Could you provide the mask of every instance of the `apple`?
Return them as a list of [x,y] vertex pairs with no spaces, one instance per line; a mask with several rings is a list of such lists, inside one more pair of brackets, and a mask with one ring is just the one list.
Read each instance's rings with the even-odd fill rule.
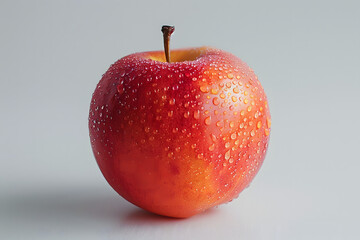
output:
[[179,218],[186,218],[223,203],[227,203],[237,197],[242,190],[248,186],[261,167],[268,147],[271,120],[266,95],[256,75],[242,60],[227,52],[209,47],[192,48],[172,50],[170,60],[169,40],[174,28],[169,26],[163,26],[165,51],[156,51],[131,54],[115,62],[102,77],[93,94],[89,114],[89,125],[91,145],[100,170],[112,188],[128,201],[145,210],[161,215]]

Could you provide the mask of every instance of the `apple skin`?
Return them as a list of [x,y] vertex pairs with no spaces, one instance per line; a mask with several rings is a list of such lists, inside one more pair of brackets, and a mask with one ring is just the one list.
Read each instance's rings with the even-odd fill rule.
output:
[[231,54],[214,48],[203,47],[177,50],[171,51],[172,63],[166,63],[163,51],[138,53],[124,57],[113,64],[103,76],[98,84],[92,97],[89,116],[89,126],[92,149],[100,169],[108,182],[120,195],[133,204],[156,214],[179,218],[186,218],[236,198],[242,190],[248,186],[262,165],[268,145],[271,121],[266,95],[256,75],[243,61]]

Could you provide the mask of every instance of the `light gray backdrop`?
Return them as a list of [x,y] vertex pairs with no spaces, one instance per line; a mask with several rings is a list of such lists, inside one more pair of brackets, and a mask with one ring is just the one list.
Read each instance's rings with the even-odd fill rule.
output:
[[[0,6],[0,239],[250,239],[359,239],[359,178],[360,160],[359,154],[360,52],[360,5],[358,1],[318,1],[314,0],[292,1],[193,1],[189,0],[165,1],[1,1]],[[91,95],[101,76],[114,61],[130,53],[162,49],[162,36],[160,30],[162,24],[173,24],[177,27],[171,42],[172,48],[209,45],[229,51],[243,59],[255,70],[267,93],[273,121],[269,150],[263,166],[250,188],[244,191],[237,200],[201,215],[185,220],[173,220],[148,214],[129,204],[115,193],[104,180],[92,155],[88,137],[87,118]]]

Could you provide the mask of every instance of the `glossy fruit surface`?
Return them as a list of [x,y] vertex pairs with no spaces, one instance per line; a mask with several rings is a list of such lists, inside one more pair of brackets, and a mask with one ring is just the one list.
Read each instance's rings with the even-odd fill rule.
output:
[[127,56],[114,63],[103,76],[96,88],[91,101],[89,123],[91,143],[98,165],[109,184],[123,197],[132,203],[146,210],[162,215],[174,217],[188,217],[220,204],[231,201],[250,183],[258,171],[264,159],[269,139],[271,120],[265,93],[256,75],[246,64],[232,54],[216,49],[203,47],[199,48],[172,50],[173,63],[165,62],[163,51],[138,53]]

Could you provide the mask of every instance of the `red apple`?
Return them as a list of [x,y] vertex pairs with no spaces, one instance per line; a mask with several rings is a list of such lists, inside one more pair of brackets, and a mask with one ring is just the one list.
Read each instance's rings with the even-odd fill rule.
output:
[[[235,198],[253,179],[263,162],[268,145],[271,121],[266,95],[256,75],[244,62],[230,53],[208,47],[171,50],[172,63],[167,49],[167,63],[164,52],[158,51],[131,54],[115,62],[103,76],[96,88],[91,101],[89,120],[90,135],[92,148],[99,167],[109,184],[123,197],[132,203],[151,212],[162,215],[181,218],[188,217],[220,204],[228,202]],[[168,40],[165,38],[166,50]],[[165,31],[165,37],[170,35]]]

